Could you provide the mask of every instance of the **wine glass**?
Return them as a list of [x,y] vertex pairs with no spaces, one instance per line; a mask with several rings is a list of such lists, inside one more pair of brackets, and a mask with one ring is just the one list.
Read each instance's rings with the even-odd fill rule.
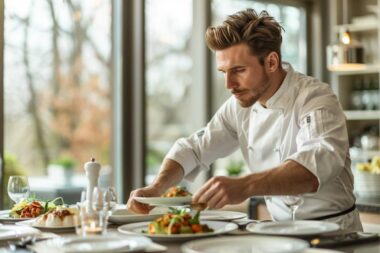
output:
[[9,197],[16,203],[19,203],[22,199],[26,199],[29,195],[30,190],[28,180],[26,176],[10,176],[8,181],[8,185],[7,189]]
[[295,215],[298,208],[303,204],[304,200],[302,196],[298,195],[288,195],[283,198],[283,200],[285,205],[291,210],[292,214],[292,219],[294,223],[295,220]]

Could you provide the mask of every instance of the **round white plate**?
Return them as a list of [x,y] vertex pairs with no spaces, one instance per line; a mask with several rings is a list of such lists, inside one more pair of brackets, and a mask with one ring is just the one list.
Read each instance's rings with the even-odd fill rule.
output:
[[220,253],[229,252],[250,253],[254,252],[267,253],[281,252],[282,253],[294,253],[303,252],[310,245],[305,241],[300,239],[283,237],[265,236],[245,236],[227,237],[222,237],[198,240],[188,242],[182,245],[182,252],[187,253]]
[[121,210],[121,209],[113,212],[111,216],[109,216],[109,221],[116,224],[123,224],[137,222],[148,221],[152,221],[162,216],[168,212],[166,211],[155,211],[155,209],[154,209],[148,214],[137,214],[128,210],[125,209]]
[[300,220],[295,222],[291,221],[268,222],[262,223],[257,223],[259,224],[253,223],[249,224],[246,229],[251,232],[260,234],[283,235],[297,235],[301,236],[321,234],[325,233],[339,230],[339,225],[329,222]]
[[127,224],[122,226],[118,227],[118,231],[125,234],[132,234],[143,235],[149,237],[154,240],[159,241],[181,241],[199,238],[204,237],[213,236],[227,233],[235,230],[239,227],[236,224],[232,223],[217,221],[205,221],[200,224],[206,224],[215,231],[207,233],[187,234],[182,234],[164,235],[162,234],[152,235],[142,232],[147,231],[149,222],[143,222]]
[[329,249],[325,249],[313,248],[309,248],[302,252],[303,253],[343,253],[345,252],[333,250]]
[[134,197],[136,201],[154,206],[182,206],[190,204],[192,199],[192,196],[187,196],[183,197]]
[[9,217],[9,213],[7,214],[0,214],[0,222],[7,223],[13,223],[21,221],[30,220],[35,218],[15,218]]
[[29,227],[25,226],[7,225],[2,225],[4,226],[0,226],[0,241],[5,240],[15,239],[20,238],[26,236],[34,235],[38,235],[40,232],[39,230]]
[[75,226],[62,226],[58,227],[52,226],[43,226],[33,225],[33,223],[35,219],[31,219],[33,220],[28,220],[17,222],[16,225],[23,226],[29,226],[40,229],[41,230],[51,232],[66,232],[73,231],[75,230]]
[[229,221],[238,219],[247,218],[247,214],[240,212],[231,211],[215,210],[205,210],[200,213],[200,219],[203,220],[225,221]]
[[75,253],[73,252],[82,253],[93,252],[97,253],[118,252],[130,252],[141,251],[147,247],[151,243],[151,239],[141,236],[126,236],[104,235],[100,235],[98,236],[81,237],[65,238],[58,238],[51,240],[40,242],[35,245],[33,249],[44,249],[46,252],[46,249],[53,252],[55,250],[62,251],[66,253]]

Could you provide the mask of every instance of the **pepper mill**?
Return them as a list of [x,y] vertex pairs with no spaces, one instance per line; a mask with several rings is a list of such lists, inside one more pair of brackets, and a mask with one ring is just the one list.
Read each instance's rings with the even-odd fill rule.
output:
[[93,193],[94,187],[98,187],[99,172],[101,168],[101,167],[100,163],[96,162],[95,163],[95,158],[92,158],[91,161],[85,163],[84,168],[86,173],[87,181],[87,185],[86,202],[86,206],[87,212],[92,212],[93,210]]

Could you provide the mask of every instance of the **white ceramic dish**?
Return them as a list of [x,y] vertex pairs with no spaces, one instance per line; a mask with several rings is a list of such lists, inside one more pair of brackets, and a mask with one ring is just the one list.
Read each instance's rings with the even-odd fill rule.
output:
[[224,221],[231,221],[233,220],[247,218],[247,216],[245,213],[232,211],[216,210],[205,210],[200,213],[200,220],[205,220]]
[[281,235],[298,236],[302,236],[322,234],[339,230],[339,225],[329,222],[300,220],[295,222],[291,221],[267,222],[261,223],[255,224],[257,223],[252,223],[248,225],[246,229],[251,232],[259,234]]
[[61,226],[57,227],[53,226],[43,226],[33,225],[33,222],[36,220],[34,219],[30,220],[28,220],[17,222],[16,225],[23,226],[28,226],[39,229],[44,231],[53,232],[71,232],[75,230],[75,226]]
[[136,201],[154,206],[183,206],[191,204],[192,196],[186,196],[184,197],[134,197]]
[[239,227],[236,224],[232,223],[217,221],[204,221],[200,224],[206,224],[215,231],[208,233],[186,234],[180,234],[166,235],[162,234],[152,235],[142,232],[147,230],[149,222],[144,222],[134,223],[123,225],[118,228],[118,231],[124,234],[128,234],[143,235],[148,237],[156,241],[183,241],[188,240],[205,237],[213,236],[227,233],[235,230]]
[[51,240],[39,242],[35,244],[32,248],[37,251],[42,248],[46,253],[48,249],[51,252],[56,252],[75,253],[73,252],[81,253],[85,253],[92,252],[97,253],[126,252],[130,252],[143,251],[150,243],[151,245],[151,240],[148,238],[140,236],[132,236],[101,235],[97,236],[82,237],[62,238],[58,238]]
[[191,241],[183,244],[181,248],[183,253],[223,253],[227,252],[250,253],[254,252],[263,253],[297,253],[302,252],[310,246],[306,241],[300,239],[283,237],[265,236],[252,236],[246,236],[226,237],[226,236],[215,238],[204,239]]
[[37,235],[40,234],[40,231],[36,229],[29,227],[25,226],[7,225],[2,225],[4,226],[0,226],[0,241],[5,240],[18,239],[25,236]]
[[147,221],[152,221],[162,216],[167,213],[167,209],[166,211],[160,210],[155,211],[156,207],[148,214],[137,214],[132,212],[125,209],[121,209],[114,211],[111,216],[110,214],[109,221],[116,224],[122,224],[138,222]]
[[3,210],[1,211],[0,212],[0,222],[7,223],[13,223],[21,221],[33,219],[34,218],[15,218],[9,217],[10,210]]

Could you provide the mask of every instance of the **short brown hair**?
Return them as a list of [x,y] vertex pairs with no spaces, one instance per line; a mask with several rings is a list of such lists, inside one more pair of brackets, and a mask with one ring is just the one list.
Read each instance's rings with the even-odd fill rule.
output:
[[278,54],[281,61],[281,49],[282,37],[281,33],[284,28],[271,16],[265,11],[263,11],[258,15],[254,9],[247,9],[228,16],[221,26],[208,27],[205,36],[206,43],[211,50],[222,50],[234,45],[242,43],[246,43],[250,48],[253,55],[258,56],[260,63],[264,65],[264,57],[268,55],[269,53],[274,51]]

